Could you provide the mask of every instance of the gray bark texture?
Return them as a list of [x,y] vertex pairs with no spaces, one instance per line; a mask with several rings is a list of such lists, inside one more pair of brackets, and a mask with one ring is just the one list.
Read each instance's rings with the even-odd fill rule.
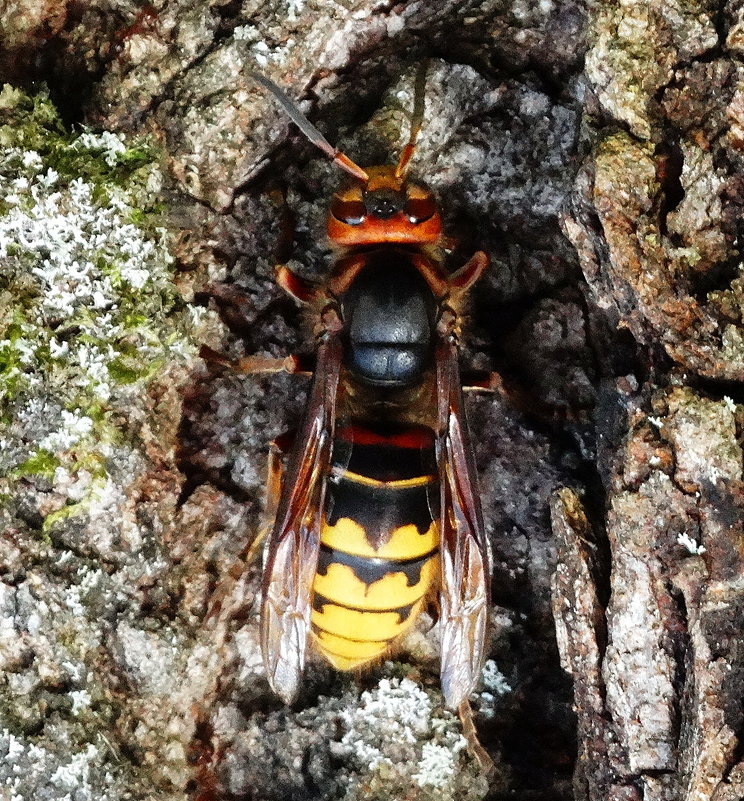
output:
[[[523,801],[735,801],[744,798],[744,281],[740,240],[744,199],[744,4],[695,0],[409,0],[158,0],[154,2],[9,0],[0,14],[0,122],[0,801],[343,801],[519,799]],[[425,117],[411,171],[439,196],[455,269],[479,248],[490,254],[491,267],[472,293],[462,349],[463,367],[502,373],[507,394],[470,393],[467,402],[493,564],[488,660],[471,702],[480,740],[495,764],[489,775],[464,746],[459,719],[444,708],[439,688],[436,626],[423,621],[399,655],[360,675],[340,674],[311,657],[298,701],[286,708],[268,687],[260,654],[256,608],[261,572],[258,542],[269,442],[298,423],[308,385],[303,376],[244,376],[198,357],[204,344],[234,359],[253,354],[277,357],[313,349],[301,315],[272,279],[278,260],[309,279],[323,279],[331,259],[323,223],[339,174],[296,130],[249,74],[257,69],[284,87],[331,141],[362,166],[393,161],[407,139],[416,69],[429,59]]]

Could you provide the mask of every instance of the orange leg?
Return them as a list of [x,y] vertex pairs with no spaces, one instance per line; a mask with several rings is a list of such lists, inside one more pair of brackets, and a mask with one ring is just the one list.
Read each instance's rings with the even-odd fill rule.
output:
[[249,563],[255,558],[258,551],[263,545],[273,526],[279,503],[284,467],[284,461],[294,438],[294,432],[286,432],[279,436],[271,443],[268,456],[267,476],[264,505],[261,525],[257,534],[245,554],[244,561]]
[[268,535],[272,529],[278,506],[284,469],[284,457],[293,439],[293,432],[288,432],[278,437],[271,443],[268,458],[268,466],[264,509],[257,533],[243,552],[230,567],[225,577],[219,581],[210,601],[205,620],[215,625],[222,621],[223,637],[227,631],[224,622],[233,615],[231,609],[245,597],[246,592],[236,590],[236,585],[246,580],[246,565],[250,565],[264,546]]
[[464,374],[463,379],[463,391],[468,393],[473,392],[496,393],[518,411],[522,413],[547,423],[578,422],[583,422],[586,415],[586,409],[573,410],[564,407],[551,405],[538,399],[514,382],[506,382],[499,373],[494,372],[479,374]]
[[248,356],[235,360],[231,360],[215,351],[204,344],[200,349],[200,357],[209,363],[218,364],[229,368],[236,372],[243,374],[270,374],[282,372],[293,374],[309,375],[311,371],[307,356],[291,355],[281,358],[268,357],[257,355]]
[[495,771],[495,766],[489,755],[481,744],[478,738],[469,701],[465,699],[458,708],[458,713],[461,723],[463,735],[467,742],[467,747],[469,752],[476,760],[485,774],[490,777]]
[[496,372],[482,372],[470,373],[466,372],[462,375],[463,381],[463,391],[468,392],[496,392],[504,397],[508,397],[508,391],[500,374]]

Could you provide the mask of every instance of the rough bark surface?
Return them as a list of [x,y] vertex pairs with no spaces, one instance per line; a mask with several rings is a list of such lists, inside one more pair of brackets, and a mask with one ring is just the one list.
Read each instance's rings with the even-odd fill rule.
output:
[[580,174],[563,228],[575,246],[594,301],[615,323],[629,330],[647,358],[646,367],[605,387],[597,412],[598,469],[603,481],[604,501],[591,532],[577,497],[566,492],[554,500],[553,516],[560,559],[552,594],[562,663],[573,674],[580,743],[575,779],[576,798],[730,799],[744,797],[741,630],[743,530],[741,383],[744,379],[742,339],[741,174],[740,96],[743,76],[740,45],[742,10],[738,4],[601,3],[589,20],[586,75],[594,95],[587,107],[597,136]]
[[[35,3],[16,1],[0,9],[0,78],[33,94],[44,81],[66,124],[151,138],[163,153],[159,180],[123,167],[133,152],[109,139],[85,140],[91,212],[106,214],[118,191],[159,193],[176,258],[168,289],[103,271],[88,300],[114,314],[111,358],[74,297],[72,321],[42,313],[52,291],[75,293],[83,278],[45,273],[56,248],[19,242],[0,271],[1,444],[0,521],[0,796],[3,801],[361,799],[540,799],[732,801],[744,797],[743,567],[744,289],[740,243],[744,133],[744,7],[734,3],[549,0],[410,2],[286,0]],[[363,165],[391,161],[406,140],[416,65],[430,58],[425,120],[412,170],[435,188],[453,239],[452,268],[481,248],[493,264],[473,294],[462,358],[467,367],[500,370],[520,403],[481,393],[468,398],[486,520],[494,555],[489,662],[472,701],[480,739],[496,765],[489,777],[469,755],[437,688],[436,627],[410,636],[405,653],[361,676],[339,674],[312,660],[298,701],[287,709],[268,690],[259,652],[255,603],[261,579],[257,545],[268,443],[297,422],[307,383],[299,376],[240,376],[195,357],[201,342],[234,358],[255,353],[279,356],[312,348],[298,311],[272,282],[278,260],[317,280],[328,268],[323,216],[339,175],[291,126],[249,74],[258,69],[286,88],[331,141]],[[1,226],[19,209],[38,220],[28,180],[58,181],[63,205],[77,191],[70,175],[50,179],[46,160],[77,147],[40,105],[34,113],[55,147],[20,137],[22,101],[7,91],[0,97],[2,156]],[[142,262],[160,282],[166,268],[150,254]],[[32,329],[46,344],[43,354],[28,341]],[[149,222],[138,237],[157,239]]]

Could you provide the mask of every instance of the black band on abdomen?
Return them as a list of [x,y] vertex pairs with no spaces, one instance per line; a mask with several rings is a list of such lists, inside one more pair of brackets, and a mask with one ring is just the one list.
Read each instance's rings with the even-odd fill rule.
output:
[[339,564],[350,567],[357,579],[369,586],[389,574],[402,573],[406,576],[407,586],[412,587],[421,582],[421,571],[425,564],[439,551],[438,546],[422,556],[413,559],[397,560],[378,559],[350,554],[331,548],[325,544],[321,544],[317,568],[317,574],[326,575],[330,564]]

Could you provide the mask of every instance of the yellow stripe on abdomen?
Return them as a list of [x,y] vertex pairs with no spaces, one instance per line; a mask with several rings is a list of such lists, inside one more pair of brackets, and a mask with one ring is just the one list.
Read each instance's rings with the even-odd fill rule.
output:
[[411,609],[411,614],[403,614],[397,610],[381,611],[360,611],[334,604],[322,602],[321,610],[314,609],[312,613],[312,622],[319,629],[325,632],[360,642],[386,642],[400,636],[410,624],[411,620],[420,609],[420,604]]
[[422,609],[424,603],[423,599],[409,607],[402,607],[396,610],[374,611],[364,611],[352,609],[321,600],[317,595],[312,617],[312,623],[318,649],[336,669],[349,670],[378,658],[389,650],[391,644],[409,629]]
[[389,562],[391,569],[375,582],[367,583],[360,579],[349,565],[333,562],[328,565],[325,574],[316,573],[313,587],[314,591],[329,599],[351,607],[374,610],[410,605],[426,594],[429,588],[436,581],[438,568],[438,557],[432,556],[421,565],[417,582],[409,584],[410,576],[403,572],[395,572],[395,562]]
[[335,550],[323,544],[313,587],[314,593],[312,623],[319,650],[338,669],[351,669],[374,659],[388,651],[391,644],[411,627],[438,581],[439,571],[438,546],[416,559],[395,560],[364,557]]
[[398,527],[391,532],[388,539],[380,543],[379,547],[375,547],[368,538],[368,534],[360,524],[348,517],[342,517],[334,525],[324,524],[321,534],[321,542],[331,548],[355,555],[396,560],[419,557],[437,547],[439,538],[438,526],[434,522],[421,534],[415,524],[409,524]]
[[312,628],[318,650],[338,669],[347,670],[365,664],[389,652],[393,643],[410,629],[438,585],[440,569],[438,512],[439,486],[434,449],[434,432],[425,427],[377,423],[342,427],[335,442],[331,469],[327,479],[319,558],[313,584]]

